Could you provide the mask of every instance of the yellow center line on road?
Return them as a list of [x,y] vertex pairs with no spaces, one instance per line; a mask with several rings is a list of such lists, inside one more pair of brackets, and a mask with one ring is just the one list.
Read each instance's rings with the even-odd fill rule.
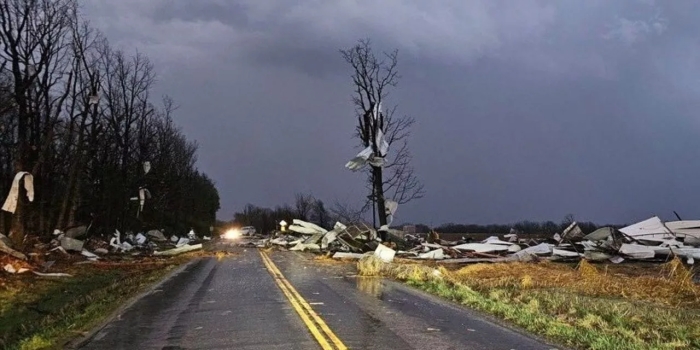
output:
[[280,277],[281,281],[285,284],[300,303],[309,314],[328,337],[336,346],[340,350],[346,350],[347,348],[334,333],[330,329],[320,316],[312,309],[310,305],[296,290],[287,279],[283,276],[281,272],[267,255],[264,256],[268,260],[272,267],[274,272]]
[[321,329],[338,350],[347,350],[347,348],[337,336],[332,331],[316,312],[311,307],[307,301],[300,295],[287,279],[283,276],[281,272],[270,258],[264,252],[260,251],[261,257],[264,263],[272,275],[275,281],[301,318],[304,323],[319,343],[324,350],[333,348],[317,328]]

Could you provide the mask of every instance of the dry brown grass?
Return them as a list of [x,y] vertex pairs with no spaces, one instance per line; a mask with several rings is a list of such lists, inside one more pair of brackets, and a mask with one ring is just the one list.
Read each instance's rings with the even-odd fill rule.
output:
[[378,258],[374,256],[368,256],[359,260],[357,264],[358,274],[365,277],[374,277],[381,276],[386,264]]
[[692,282],[693,275],[678,258],[663,265],[660,273],[644,276],[629,276],[609,273],[601,270],[583,259],[576,268],[565,265],[548,262],[534,264],[530,263],[518,263],[477,264],[448,272],[458,281],[476,289],[520,287],[534,289],[560,288],[578,294],[593,296],[621,297],[635,300],[655,302],[673,306],[700,306],[700,287]]

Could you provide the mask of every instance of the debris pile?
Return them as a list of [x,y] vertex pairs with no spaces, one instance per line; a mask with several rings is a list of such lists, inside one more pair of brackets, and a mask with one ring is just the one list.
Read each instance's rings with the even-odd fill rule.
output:
[[[168,240],[161,230],[151,230],[147,232],[134,234],[129,231],[125,236],[117,229],[108,239],[97,237],[86,238],[89,228],[85,226],[78,226],[64,231],[54,230],[52,240],[47,243],[36,242],[31,249],[32,252],[26,255],[12,248],[10,240],[4,235],[0,233],[0,251],[6,258],[2,260],[2,267],[5,272],[12,274],[17,274],[30,271],[35,274],[42,276],[57,277],[67,277],[71,275],[58,273],[47,273],[48,269],[58,260],[79,264],[92,262],[104,259],[116,259],[127,256],[173,256],[197,250],[204,248],[201,242],[212,239],[206,236],[199,239],[192,229],[185,237],[173,236]],[[35,269],[31,265],[41,265],[41,268]]]
[[270,237],[251,244],[259,247],[276,246],[295,251],[332,252],[335,259],[359,259],[366,255],[374,255],[385,261],[390,261],[397,257],[420,260],[439,260],[444,263],[464,263],[549,260],[560,261],[574,261],[582,259],[618,263],[627,260],[665,261],[674,255],[682,258],[689,264],[694,264],[694,259],[700,259],[700,220],[663,222],[657,216],[623,228],[604,227],[586,235],[575,221],[561,233],[547,239],[522,238],[514,231],[501,237],[493,236],[479,242],[470,242],[467,238],[457,241],[443,241],[435,231],[423,238],[416,235],[403,234],[399,231],[389,230],[390,242],[382,242],[374,229],[362,223],[347,226],[338,222],[331,231],[311,223],[295,219],[286,232],[276,232]]
[[495,235],[477,243],[451,244],[436,244],[424,243],[408,251],[413,259],[448,259],[444,262],[478,262],[527,261],[542,259],[565,261],[584,259],[592,261],[608,260],[614,263],[619,263],[625,260],[665,261],[672,256],[678,256],[686,259],[687,264],[693,264],[695,259],[700,257],[700,221],[684,221],[662,222],[657,216],[617,230],[611,227],[604,227],[585,235],[575,221],[560,234],[556,234],[549,240],[520,239],[514,234],[505,235],[503,240]]
[[[300,220],[294,219],[285,232],[277,231],[269,237],[265,238],[260,237],[256,242],[249,242],[243,244],[259,247],[277,246],[292,251],[306,251],[317,252],[326,251],[335,252],[334,258],[358,258],[364,256],[362,253],[373,252],[386,261],[391,261],[395,254],[395,250],[382,244],[376,230],[363,223],[359,223],[347,226],[339,222],[336,223],[332,230],[327,230],[315,224]],[[389,235],[394,230],[389,230]]]

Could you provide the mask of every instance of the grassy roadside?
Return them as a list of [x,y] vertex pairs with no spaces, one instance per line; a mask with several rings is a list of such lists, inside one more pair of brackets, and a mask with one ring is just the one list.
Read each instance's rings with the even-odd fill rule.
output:
[[673,261],[654,270],[641,273],[638,268],[624,271],[617,267],[608,270],[583,262],[576,267],[552,263],[477,264],[453,270],[417,264],[384,264],[374,259],[364,259],[357,265],[361,275],[389,277],[472,308],[488,313],[533,333],[569,347],[583,349],[700,349],[700,287],[692,283],[692,274],[678,261]]
[[73,266],[66,270],[74,277],[66,278],[43,278],[27,274],[0,277],[0,337],[0,349],[61,349],[66,342],[84,334],[96,325],[125,302],[161,279],[174,269],[195,256],[191,254],[167,259],[155,259],[147,261],[139,261],[112,263],[108,262]]

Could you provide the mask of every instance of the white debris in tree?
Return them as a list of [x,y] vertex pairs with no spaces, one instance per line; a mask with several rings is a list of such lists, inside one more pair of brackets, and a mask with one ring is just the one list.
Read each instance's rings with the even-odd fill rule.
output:
[[143,209],[146,199],[152,199],[151,194],[149,190],[145,188],[139,188],[139,209],[137,215],[137,217],[139,213],[143,211]]
[[381,157],[385,157],[388,153],[389,145],[387,141],[385,139],[383,131],[380,129],[378,129],[376,139],[376,144],[378,148]]
[[389,225],[393,222],[394,216],[395,213],[398,207],[398,202],[391,200],[385,200],[385,212],[387,216],[389,221],[388,223]]
[[382,167],[386,164],[385,159],[386,158],[382,157],[373,156],[369,158],[367,162],[372,166],[375,167]]
[[[381,103],[376,104],[372,113],[371,129],[375,131],[374,139],[370,142],[371,144],[361,151],[352,159],[346,163],[345,167],[353,171],[357,171],[361,169],[368,163],[374,167],[381,167],[385,166],[386,162],[385,158],[389,149],[389,144],[385,137],[384,132],[377,124],[379,121],[381,114]],[[375,145],[377,149],[377,154],[375,154],[374,149]]]
[[17,173],[12,183],[10,191],[2,208],[2,210],[12,213],[14,213],[16,210],[19,198],[20,181],[24,178],[24,187],[27,193],[26,194],[29,201],[33,202],[34,198],[34,194],[33,175],[26,171],[22,171]]
[[360,152],[352,159],[346,163],[345,167],[353,171],[357,171],[361,169],[365,166],[369,159],[372,155],[373,151],[371,145]]

